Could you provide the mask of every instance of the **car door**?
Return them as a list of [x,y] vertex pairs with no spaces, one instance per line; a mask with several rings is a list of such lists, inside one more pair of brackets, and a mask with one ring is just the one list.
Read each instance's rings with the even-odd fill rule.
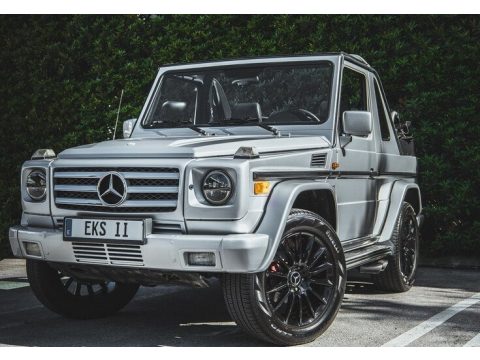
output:
[[[335,179],[338,217],[338,234],[341,241],[366,237],[372,235],[375,218],[377,196],[375,182],[371,174],[375,171],[377,163],[376,143],[373,132],[367,136],[351,136],[351,142],[342,149],[337,149],[337,161],[339,165],[338,171],[342,174]],[[358,66],[347,64],[343,68],[341,91],[340,110],[337,123],[339,136],[343,134],[342,120],[344,111],[371,111],[370,93],[368,83],[368,72]]]

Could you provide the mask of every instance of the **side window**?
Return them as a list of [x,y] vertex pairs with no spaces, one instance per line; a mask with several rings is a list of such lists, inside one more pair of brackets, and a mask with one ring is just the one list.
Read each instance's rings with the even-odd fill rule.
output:
[[366,77],[362,74],[349,68],[345,67],[343,70],[342,83],[341,95],[340,110],[340,114],[343,114],[343,112],[352,110],[361,111],[367,111],[366,81]]
[[383,103],[381,94],[377,80],[375,79],[374,84],[375,82],[375,93],[377,108],[377,110],[379,118],[379,123],[381,132],[381,136],[383,141],[389,141],[390,139],[390,134],[388,124],[388,120]]

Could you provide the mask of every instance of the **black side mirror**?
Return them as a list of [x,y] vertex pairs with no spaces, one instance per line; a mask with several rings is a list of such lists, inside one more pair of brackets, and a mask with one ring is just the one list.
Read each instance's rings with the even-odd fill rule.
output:
[[404,140],[411,141],[413,138],[410,133],[411,121],[403,121],[400,119],[400,115],[396,111],[392,111],[391,113],[391,117],[399,139]]
[[392,111],[390,115],[395,128],[398,130],[400,123],[400,116],[398,112],[396,111]]
[[393,124],[397,130],[397,131],[404,130],[405,126],[408,128],[409,127],[411,123],[410,121],[402,122],[400,119],[400,115],[398,112],[394,111],[393,110],[390,114],[391,119],[392,117]]

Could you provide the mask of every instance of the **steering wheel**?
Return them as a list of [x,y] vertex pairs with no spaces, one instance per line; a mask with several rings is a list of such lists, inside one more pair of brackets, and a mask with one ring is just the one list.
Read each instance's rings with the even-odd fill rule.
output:
[[321,121],[316,115],[309,111],[304,109],[299,108],[297,109],[285,110],[283,111],[272,113],[267,120],[270,122],[278,124],[285,124],[293,122],[301,122],[306,121],[318,123],[321,123]]
[[320,123],[321,121],[316,115],[309,111],[305,109],[297,109],[292,111],[292,112],[302,114],[300,115],[311,121],[319,122]]

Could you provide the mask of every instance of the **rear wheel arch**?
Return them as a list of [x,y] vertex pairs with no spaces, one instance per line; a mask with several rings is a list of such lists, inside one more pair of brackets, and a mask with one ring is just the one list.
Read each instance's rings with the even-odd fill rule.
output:
[[418,215],[421,211],[422,207],[421,203],[421,199],[420,192],[418,188],[409,188],[406,192],[404,199],[404,201],[409,203],[413,208],[414,209],[416,214]]
[[400,214],[403,202],[408,202],[414,210],[417,216],[421,213],[422,207],[420,191],[418,184],[407,181],[401,179],[396,181],[393,185],[389,198],[389,205],[385,220],[380,233],[380,242],[390,241],[393,235],[395,225]]

